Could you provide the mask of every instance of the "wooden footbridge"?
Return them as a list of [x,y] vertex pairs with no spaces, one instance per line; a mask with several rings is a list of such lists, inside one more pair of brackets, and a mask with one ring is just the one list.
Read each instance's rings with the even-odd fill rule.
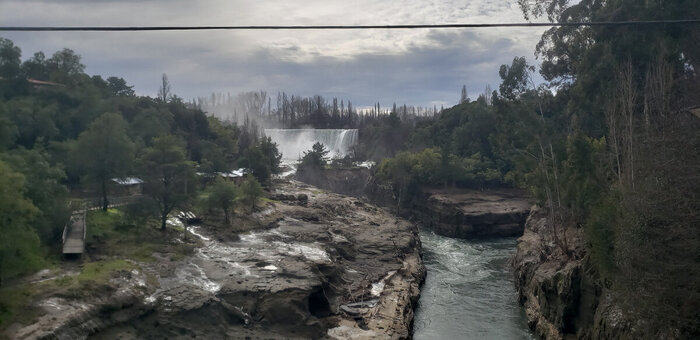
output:
[[[65,225],[62,238],[63,246],[62,255],[81,255],[85,249],[85,242],[87,229],[86,218],[87,211],[102,209],[102,200],[98,198],[83,200],[74,204],[80,207],[74,210],[69,222]],[[133,195],[124,197],[110,197],[108,208],[112,208],[127,205],[136,202],[144,196],[141,195]]]
[[74,212],[69,221],[64,228],[62,240],[63,240],[63,255],[79,255],[84,253],[86,232],[87,231],[86,224],[86,210],[81,210]]

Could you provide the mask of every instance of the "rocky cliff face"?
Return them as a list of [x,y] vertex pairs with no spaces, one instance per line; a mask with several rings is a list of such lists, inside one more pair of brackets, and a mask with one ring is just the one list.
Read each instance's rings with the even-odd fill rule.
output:
[[269,204],[254,216],[264,228],[236,235],[214,226],[192,227],[192,234],[200,239],[202,245],[193,255],[181,260],[163,258],[153,263],[139,263],[139,271],[114,274],[113,284],[120,298],[109,297],[113,289],[102,292],[86,292],[85,296],[53,297],[37,302],[47,313],[37,323],[15,327],[4,335],[14,338],[128,338],[287,339],[410,339],[414,306],[418,299],[425,271],[421,261],[419,232],[414,225],[362,200],[324,192],[295,181],[276,183],[276,197],[293,199]]
[[523,192],[509,189],[493,189],[484,191],[463,189],[424,189],[420,198],[416,200],[412,214],[437,233],[444,236],[461,238],[505,237],[522,235],[525,222],[531,206]]
[[525,309],[529,325],[538,335],[546,339],[580,338],[585,339],[633,339],[638,337],[631,330],[630,324],[621,309],[616,306],[611,296],[592,270],[587,260],[585,242],[580,228],[569,228],[559,236],[566,244],[570,255],[566,255],[559,246],[555,244],[552,232],[548,226],[545,213],[534,208],[526,221],[524,233],[518,240],[517,250],[513,262],[515,279],[520,301]]

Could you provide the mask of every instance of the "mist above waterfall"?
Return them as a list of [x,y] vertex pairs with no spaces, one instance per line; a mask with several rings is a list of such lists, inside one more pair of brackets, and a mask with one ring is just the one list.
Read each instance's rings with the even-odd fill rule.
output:
[[303,153],[311,149],[314,143],[318,142],[322,144],[329,152],[328,156],[332,158],[341,158],[353,154],[353,148],[358,142],[358,129],[264,129],[265,136],[271,137],[272,141],[278,144],[278,149],[282,153],[283,160],[294,161],[302,157]]

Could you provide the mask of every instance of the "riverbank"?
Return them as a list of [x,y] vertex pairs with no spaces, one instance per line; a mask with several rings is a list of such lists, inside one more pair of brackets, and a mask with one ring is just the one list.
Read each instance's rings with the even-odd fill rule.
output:
[[[103,260],[119,261],[114,270],[103,269],[103,285],[70,295],[58,291],[32,295],[28,302],[37,310],[36,317],[6,327],[2,335],[8,338],[75,337],[154,337],[177,338],[327,338],[402,339],[410,337],[413,312],[425,273],[420,256],[420,241],[416,227],[363,200],[325,192],[297,181],[280,181],[275,184],[275,197],[294,197],[293,200],[268,201],[263,208],[251,216],[251,226],[227,227],[205,220],[201,226],[193,226],[188,234],[195,247],[191,254],[180,257],[154,252],[148,261],[111,258]],[[183,242],[182,233],[163,235],[175,243]],[[56,282],[62,273],[49,279]]]
[[534,209],[528,217],[523,236],[518,239],[517,249],[513,261],[515,280],[520,302],[524,307],[528,320],[529,327],[539,336],[545,339],[564,339],[569,338],[592,339],[627,339],[644,338],[644,335],[634,331],[630,319],[615,302],[613,296],[597,276],[589,261],[582,228],[568,228],[558,236],[565,240],[570,256],[565,255],[561,248],[555,245],[553,234],[547,224],[547,216],[541,209]]
[[[468,335],[491,339],[532,339],[525,314],[518,302],[518,295],[514,288],[512,269],[509,264],[515,252],[516,238],[522,235],[531,204],[524,192],[512,189],[495,189],[485,190],[424,188],[418,196],[412,199],[412,209],[400,209],[400,213],[408,218],[415,219],[422,226],[421,235],[427,275],[416,312],[414,335],[416,339],[459,338]],[[322,175],[302,178],[325,186],[330,190],[335,190],[328,179],[349,181],[344,186],[365,189],[372,201],[396,212],[397,204],[391,190],[356,176],[347,176],[344,172],[325,169]]]

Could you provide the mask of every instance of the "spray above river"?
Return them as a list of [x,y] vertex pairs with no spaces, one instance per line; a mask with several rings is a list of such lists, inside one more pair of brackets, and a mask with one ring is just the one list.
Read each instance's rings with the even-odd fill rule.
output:
[[295,161],[303,156],[304,152],[310,150],[315,142],[322,143],[329,152],[328,156],[332,158],[342,158],[352,154],[353,148],[357,143],[358,139],[358,129],[265,129],[264,134],[272,139],[278,146],[284,160]]

